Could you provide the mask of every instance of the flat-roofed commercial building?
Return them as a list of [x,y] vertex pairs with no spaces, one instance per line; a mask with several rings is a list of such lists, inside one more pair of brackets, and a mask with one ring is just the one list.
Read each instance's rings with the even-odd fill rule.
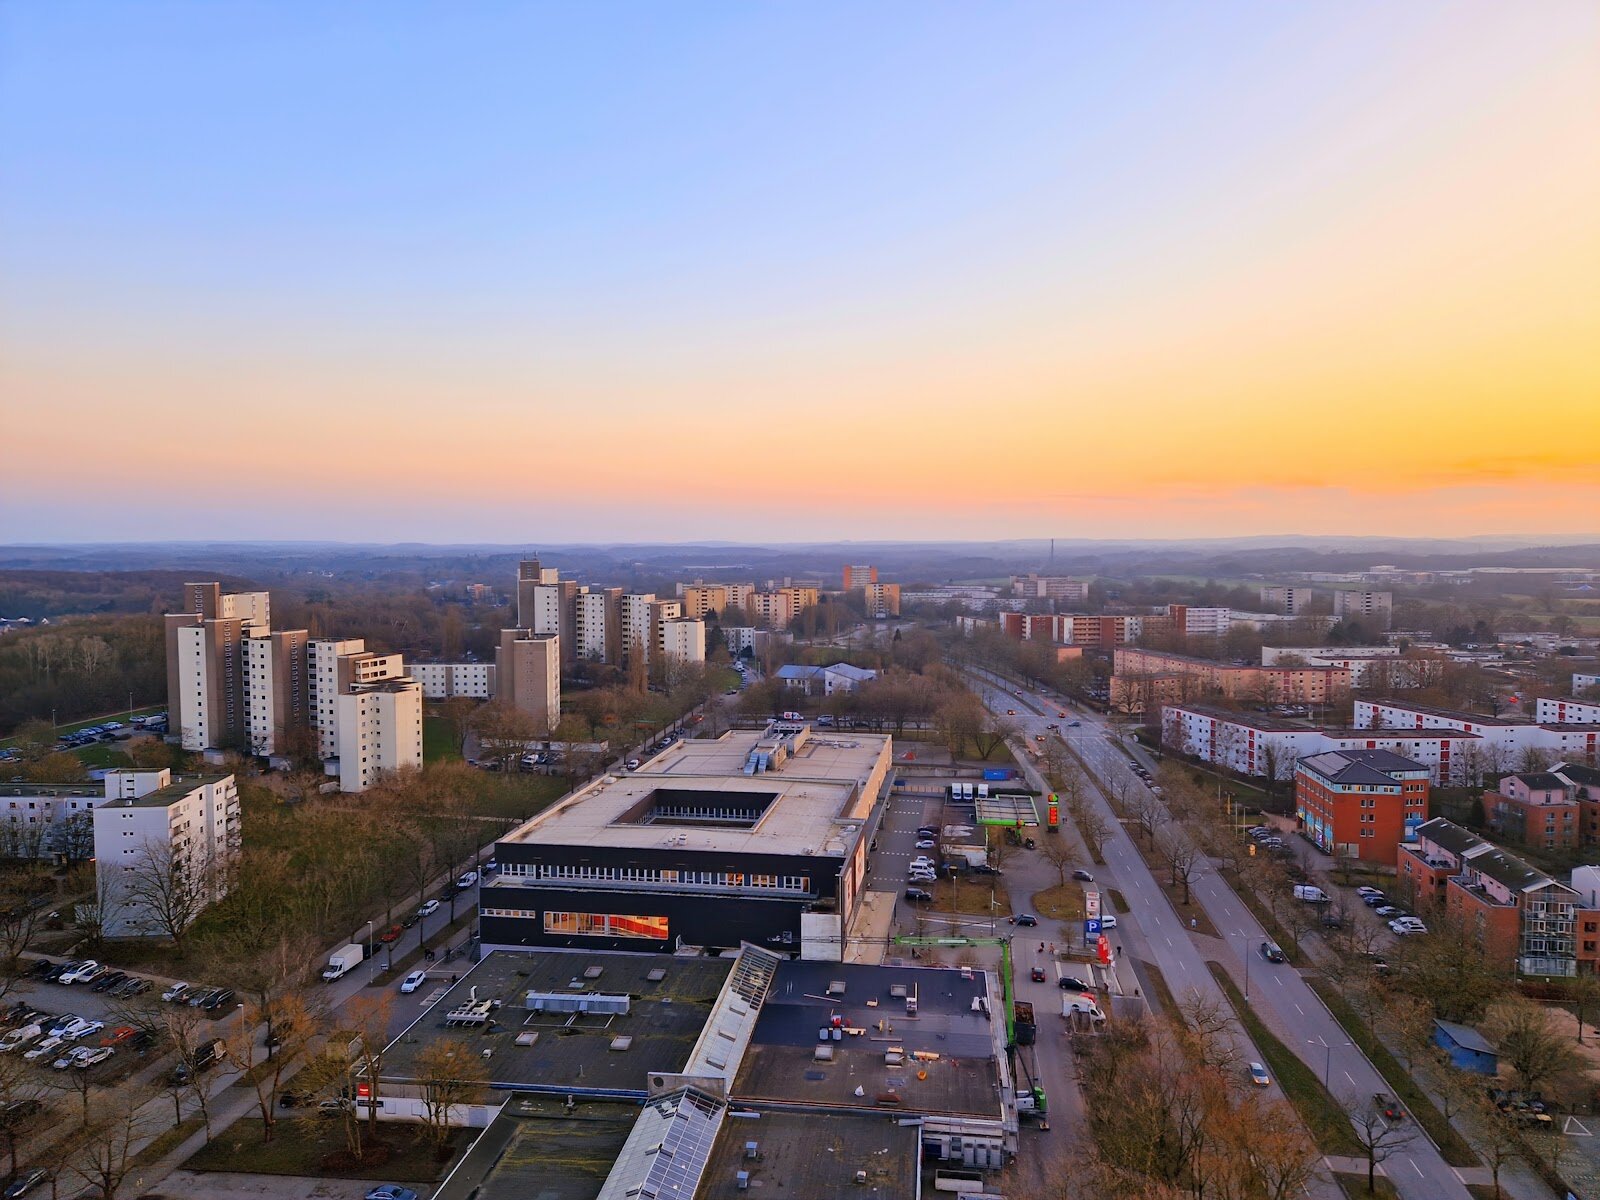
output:
[[673,951],[681,945],[731,947],[746,942],[823,959],[838,959],[863,886],[867,850],[890,779],[892,744],[887,736],[822,737],[803,723],[777,722],[765,729],[675,743],[630,776],[602,777],[527,823],[496,845],[500,872],[480,893],[482,941],[486,947],[517,948],[543,946]]
[[1414,829],[1426,820],[1430,773],[1428,766],[1382,749],[1328,750],[1299,758],[1295,773],[1295,803],[1302,830],[1320,849],[1337,857],[1374,861],[1387,865],[1395,862],[1400,843],[1413,839]]

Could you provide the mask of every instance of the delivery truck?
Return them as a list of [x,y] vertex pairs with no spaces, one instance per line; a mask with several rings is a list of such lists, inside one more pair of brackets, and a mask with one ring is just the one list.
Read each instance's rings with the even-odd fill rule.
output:
[[332,982],[342,977],[363,960],[365,951],[360,943],[351,943],[340,948],[331,955],[326,968],[322,973],[322,977],[325,982]]

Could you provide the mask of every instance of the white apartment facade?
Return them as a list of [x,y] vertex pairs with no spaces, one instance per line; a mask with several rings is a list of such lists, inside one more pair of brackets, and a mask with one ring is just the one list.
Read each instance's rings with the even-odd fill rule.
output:
[[364,652],[364,639],[312,639],[307,646],[308,677],[311,691],[311,723],[317,734],[319,756],[326,760],[338,755],[337,733],[338,722],[337,701],[339,690],[339,660],[344,657]]
[[652,617],[652,606],[657,602],[653,593],[641,594],[628,593],[621,596],[619,602],[619,622],[622,654],[630,659],[635,654],[642,654],[647,662],[652,639],[651,621]]
[[1535,699],[1535,719],[1541,723],[1567,724],[1571,723],[1600,724],[1600,701],[1582,701],[1565,698],[1540,698]]
[[1432,784],[1459,786],[1480,783],[1487,768],[1480,735],[1458,730],[1405,730],[1323,729],[1266,719],[1200,705],[1167,705],[1162,712],[1163,743],[1170,749],[1251,777],[1292,778],[1299,757],[1334,750],[1383,749],[1428,766]]
[[1442,655],[1402,655],[1398,646],[1385,645],[1353,647],[1262,647],[1262,665],[1269,666],[1297,658],[1312,666],[1340,667],[1350,671],[1352,686],[1400,690],[1427,687],[1441,677],[1444,665]]
[[1484,769],[1494,772],[1525,769],[1529,756],[1542,755],[1550,759],[1594,766],[1600,753],[1600,724],[1567,722],[1539,722],[1520,717],[1492,717],[1390,700],[1356,700],[1353,719],[1358,730],[1451,730],[1476,734],[1479,738]]
[[174,911],[192,907],[189,918],[227,893],[239,847],[239,801],[234,775],[173,776],[169,769],[111,771],[105,778],[105,798],[93,810],[93,833],[103,935],[108,937],[163,936],[169,932],[160,913],[145,899],[150,889],[139,884],[141,879],[160,879],[162,888],[192,889],[192,901],[165,905],[169,919]]
[[421,687],[423,699],[443,699],[458,697],[485,700],[493,698],[495,691],[495,669],[492,663],[465,662],[447,663],[428,663],[412,662],[408,671]]
[[339,790],[354,793],[363,792],[387,773],[407,768],[420,768],[423,762],[422,689],[413,677],[389,676],[355,683],[336,697]]
[[1594,689],[1600,689],[1600,674],[1584,673],[1573,673],[1572,678],[1572,690],[1575,695],[1582,695]]
[[694,664],[704,663],[706,655],[705,622],[698,619],[678,618],[664,621],[661,627],[662,641],[661,650],[663,661]]

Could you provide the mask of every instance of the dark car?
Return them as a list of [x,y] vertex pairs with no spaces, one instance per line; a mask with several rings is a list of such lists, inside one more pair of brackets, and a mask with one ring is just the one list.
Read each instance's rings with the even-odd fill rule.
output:
[[117,989],[115,994],[122,997],[131,997],[143,994],[152,990],[153,985],[150,980],[138,977],[132,977]]
[[235,993],[232,989],[222,988],[215,991],[208,996],[201,1006],[204,1010],[214,1012],[232,1004],[235,999]]
[[1060,990],[1084,993],[1094,990],[1089,985],[1074,977],[1064,975],[1059,980]]
[[932,901],[933,897],[931,893],[923,889],[912,887],[906,889],[905,895],[908,901],[923,902]]
[[1362,902],[1367,906],[1374,909],[1388,904],[1388,900],[1382,893],[1374,895],[1365,895],[1361,897]]
[[1283,950],[1276,944],[1270,941],[1263,941],[1260,946],[1260,953],[1268,962],[1281,963],[1287,962],[1287,958]]
[[970,869],[973,874],[994,876],[998,876],[1003,873],[1000,869],[986,863],[973,865]]
[[127,1044],[129,1049],[136,1052],[144,1052],[154,1047],[158,1041],[157,1034],[152,1030],[144,1029],[138,1031],[129,1039]]
[[27,975],[32,978],[43,979],[48,977],[57,964],[45,959],[39,959],[28,970]]
[[59,981],[61,976],[71,970],[75,969],[81,964],[81,960],[69,960],[61,963],[53,964],[42,978],[52,982]]
[[1035,927],[1039,924],[1036,917],[1030,914],[1021,914],[1010,918],[1010,922],[1020,927]]
[[113,971],[95,980],[90,987],[93,992],[107,992],[125,982],[129,977],[127,973],[122,971]]

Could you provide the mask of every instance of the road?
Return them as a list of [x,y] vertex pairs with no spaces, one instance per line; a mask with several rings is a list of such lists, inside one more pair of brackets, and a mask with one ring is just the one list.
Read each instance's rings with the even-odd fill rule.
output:
[[[1100,873],[1117,883],[1133,910],[1117,930],[1127,951],[1157,963],[1177,998],[1192,987],[1209,997],[1222,997],[1204,961],[1207,957],[1222,962],[1237,981],[1245,978],[1246,964],[1267,935],[1211,864],[1202,867],[1193,883],[1193,895],[1220,934],[1220,939],[1196,936],[1183,926],[1102,795],[1091,796],[1114,831],[1105,848],[1106,866]],[[1258,956],[1249,965],[1250,1003],[1265,1024],[1350,1107],[1390,1089],[1363,1054],[1354,1046],[1297,970],[1289,966],[1268,964]],[[1018,711],[1012,719],[1030,745],[1037,735],[1052,736],[1049,724],[1062,725],[1060,733],[1099,779],[1145,787],[1127,765],[1133,757],[1150,764],[1147,754],[1120,741],[1109,723],[1091,711],[1068,707],[1065,700],[984,675],[974,679],[992,712]],[[1417,1138],[1386,1160],[1385,1172],[1406,1200],[1470,1200],[1466,1185],[1419,1129]],[[1069,720],[1081,722],[1077,729],[1065,726]]]

